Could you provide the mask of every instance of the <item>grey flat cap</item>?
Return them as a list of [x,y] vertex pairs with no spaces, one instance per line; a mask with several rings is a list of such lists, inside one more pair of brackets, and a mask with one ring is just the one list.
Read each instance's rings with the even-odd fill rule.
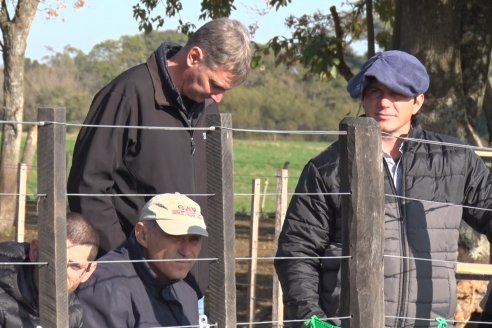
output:
[[375,55],[366,62],[359,73],[350,79],[347,86],[347,90],[352,98],[357,99],[361,97],[366,86],[366,77],[373,77],[390,89],[402,95],[412,98],[427,91],[430,83],[429,76],[423,64],[414,56],[402,51],[396,50],[390,50]]

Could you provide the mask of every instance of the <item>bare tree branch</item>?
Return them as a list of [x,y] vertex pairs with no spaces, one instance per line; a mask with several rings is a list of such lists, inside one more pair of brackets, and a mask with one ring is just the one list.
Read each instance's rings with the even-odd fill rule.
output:
[[339,61],[338,69],[341,75],[348,81],[353,75],[353,74],[349,66],[346,64],[344,56],[344,48],[343,43],[344,37],[343,30],[340,23],[340,19],[335,6],[331,6],[330,11],[334,20],[335,32],[337,39],[336,56]]

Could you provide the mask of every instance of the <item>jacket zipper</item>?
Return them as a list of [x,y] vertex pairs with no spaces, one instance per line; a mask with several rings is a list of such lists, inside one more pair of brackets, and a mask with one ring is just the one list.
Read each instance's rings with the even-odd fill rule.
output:
[[[194,139],[194,130],[189,130],[190,136],[190,144],[191,168],[192,172],[190,173],[193,175],[192,184],[192,188],[193,194],[197,194],[196,187],[196,180],[195,163],[195,159],[194,155],[196,150],[196,147]],[[189,127],[193,127],[192,123],[193,123],[192,119],[192,115],[187,118],[187,122]]]
[[[405,301],[407,297],[407,274],[403,274],[405,273],[408,266],[406,257],[407,255],[407,243],[406,232],[405,219],[406,215],[404,206],[400,197],[396,197],[397,202],[401,220],[400,221],[400,226],[402,257],[402,276],[401,283],[400,300],[398,304],[396,315],[397,315],[397,323],[396,327],[399,327],[403,325],[404,317],[406,316],[406,312],[404,307]],[[384,160],[384,165],[386,172],[387,177],[389,178],[393,195],[398,195],[395,184],[387,166],[386,162]],[[401,159],[402,171],[401,182],[401,186],[402,194],[404,194],[405,186],[404,171],[405,173],[403,159]]]
[[[196,184],[196,178],[197,180],[195,168],[196,165],[195,160],[196,144],[194,138],[195,131],[190,129],[189,133],[190,137],[190,145],[191,167],[191,173],[193,177],[192,182],[192,193],[197,195]],[[182,111],[180,111],[181,114],[188,126],[189,127],[193,127],[198,126],[199,121],[201,120],[205,110],[204,108],[201,113],[197,114],[200,115],[193,121],[193,112],[187,115]]]

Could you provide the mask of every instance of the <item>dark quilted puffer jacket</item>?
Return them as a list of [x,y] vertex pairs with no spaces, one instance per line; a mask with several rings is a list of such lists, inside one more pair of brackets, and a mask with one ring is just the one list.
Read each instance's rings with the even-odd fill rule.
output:
[[[30,265],[21,265],[9,264],[7,265],[0,265],[0,327],[5,328],[29,328],[40,327],[38,294],[33,281],[33,276],[35,273],[34,266]],[[25,262],[29,262],[29,243],[4,242],[0,244],[0,262],[4,263]],[[82,308],[75,295],[71,294],[69,297],[69,328],[82,328]]]
[[[470,149],[449,145],[435,144],[431,142],[461,143],[456,139],[424,130],[416,121],[410,137],[432,141],[428,143],[409,140],[405,142],[401,165],[403,173],[402,188],[405,199],[392,196],[397,193],[385,162],[385,243],[384,254],[393,256],[384,258],[384,287],[386,327],[437,327],[436,317],[454,318],[456,303],[455,261],[457,260],[459,229],[462,218],[477,231],[492,239],[492,212],[474,208],[492,209],[492,181],[489,171],[480,158]],[[293,195],[279,240],[277,257],[298,257],[341,256],[341,195],[311,195],[314,193],[339,193],[338,159],[338,143],[336,143],[306,164],[295,193],[312,193],[309,195]],[[340,260],[275,260],[275,266],[283,289],[286,316],[289,320],[310,318],[314,313],[320,317],[344,316],[339,310],[340,282]],[[426,261],[414,258],[446,261]],[[428,320],[415,320],[410,318],[420,318]]]

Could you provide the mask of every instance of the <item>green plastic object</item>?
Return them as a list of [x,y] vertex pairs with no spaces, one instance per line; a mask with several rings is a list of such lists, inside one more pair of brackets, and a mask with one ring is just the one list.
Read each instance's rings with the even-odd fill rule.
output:
[[338,326],[332,325],[319,319],[316,315],[312,315],[311,319],[305,321],[304,324],[306,326],[310,328],[339,328]]

